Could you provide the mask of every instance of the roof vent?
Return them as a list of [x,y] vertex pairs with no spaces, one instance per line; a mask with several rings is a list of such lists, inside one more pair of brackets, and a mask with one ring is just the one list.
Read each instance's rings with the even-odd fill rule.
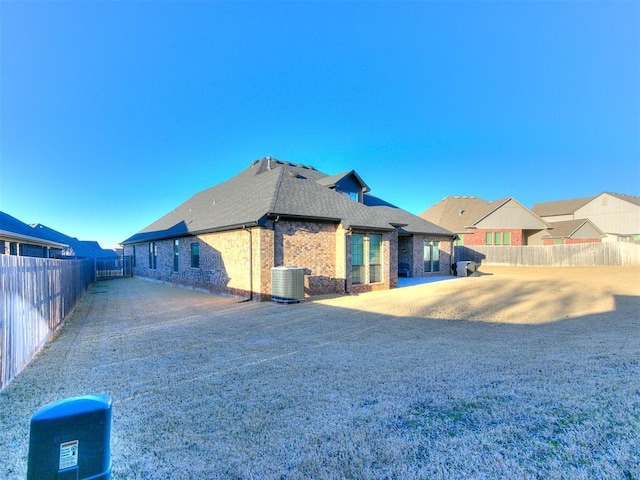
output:
[[289,170],[288,173],[289,176],[293,178],[300,179],[307,179],[304,176],[292,170]]

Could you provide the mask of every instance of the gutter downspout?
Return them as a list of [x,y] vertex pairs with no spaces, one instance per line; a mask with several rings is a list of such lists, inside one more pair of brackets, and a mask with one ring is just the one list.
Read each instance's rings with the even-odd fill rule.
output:
[[454,245],[457,236],[453,236],[455,237],[451,237],[450,242],[450,258],[451,256],[449,272],[451,275],[453,266],[454,265],[456,260],[455,257],[455,245]]

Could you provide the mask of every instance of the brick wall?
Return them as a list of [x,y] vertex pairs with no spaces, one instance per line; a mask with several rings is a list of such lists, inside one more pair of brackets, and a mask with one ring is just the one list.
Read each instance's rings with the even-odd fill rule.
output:
[[[178,271],[174,270],[174,239],[156,241],[157,257],[156,268],[149,268],[149,242],[135,244],[135,258],[133,270],[134,275],[182,285],[245,297],[250,296],[253,280],[260,286],[261,274],[250,275],[251,268],[260,266],[256,261],[256,255],[249,257],[253,249],[249,247],[260,240],[253,240],[249,230],[237,230],[235,231],[214,233],[178,238]],[[200,267],[195,268],[191,267],[191,246],[193,242],[199,244]],[[133,245],[125,245],[125,255],[133,255]],[[254,264],[250,261],[253,256]]]
[[569,238],[565,238],[567,239],[564,239],[564,244],[573,244],[594,243],[600,243],[602,239],[598,238],[577,238],[573,239]]
[[253,287],[254,291],[253,300],[258,301],[266,301],[271,299],[271,268],[274,267],[274,231],[267,228],[257,228],[253,230],[253,270],[254,274],[253,281]]
[[305,294],[310,295],[333,293],[340,293],[344,291],[344,279],[338,277],[336,267],[336,234],[337,228],[335,224],[326,223],[304,222],[281,220],[275,223],[274,233],[275,253],[275,266],[295,266],[305,268]]
[[526,243],[524,239],[523,230],[519,229],[478,229],[472,231],[472,233],[465,234],[463,242],[465,246],[484,245],[486,244],[486,233],[499,231],[502,232],[510,232],[511,236],[510,245],[517,246],[525,245]]
[[[412,238],[412,256],[411,267],[412,277],[424,277],[450,274],[451,258],[451,242],[449,237],[444,237],[425,235],[414,235]],[[424,272],[424,242],[439,242],[438,247],[440,251],[439,260],[439,270],[436,272]]]
[[[451,259],[451,242],[449,237],[444,237],[424,235],[415,235],[411,236],[400,236],[398,242],[398,263],[405,263],[409,265],[412,277],[418,277],[438,275],[448,275],[450,271]],[[439,241],[440,259],[439,272],[424,272],[424,242],[432,242]]]
[[[563,238],[561,243],[567,245],[572,244],[595,243],[600,243],[602,239],[598,238],[577,238],[573,239],[569,238]],[[555,245],[555,239],[543,239],[543,245],[548,246]]]
[[[351,237],[342,226],[329,223],[320,223],[283,220],[272,222],[265,228],[255,228],[182,237],[178,238],[178,270],[174,269],[174,239],[155,242],[157,250],[157,268],[149,268],[149,242],[135,244],[134,275],[211,291],[235,295],[259,301],[271,299],[271,268],[275,266],[296,266],[305,268],[305,294],[310,295],[367,291],[393,288],[397,287],[397,267],[399,259],[411,263],[415,277],[448,273],[450,262],[450,243],[448,238],[416,235],[399,239],[396,230],[382,234],[382,282],[357,285],[351,284]],[[423,241],[440,240],[440,272],[425,274],[423,270]],[[199,244],[200,263],[198,268],[191,267],[191,243]],[[133,245],[125,245],[124,255],[134,255]]]

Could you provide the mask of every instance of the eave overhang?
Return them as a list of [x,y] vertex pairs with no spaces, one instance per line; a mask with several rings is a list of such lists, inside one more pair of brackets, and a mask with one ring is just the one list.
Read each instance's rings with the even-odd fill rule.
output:
[[22,243],[26,243],[50,247],[57,248],[63,248],[68,247],[68,244],[52,241],[37,237],[19,234],[12,232],[4,230],[0,230],[0,238],[7,239],[10,241],[14,241]]

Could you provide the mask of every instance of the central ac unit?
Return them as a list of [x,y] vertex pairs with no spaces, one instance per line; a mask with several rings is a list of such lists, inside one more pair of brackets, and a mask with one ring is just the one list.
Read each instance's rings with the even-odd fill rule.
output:
[[304,299],[304,268],[295,267],[280,266],[271,269],[271,297],[273,301],[285,303],[299,302]]

